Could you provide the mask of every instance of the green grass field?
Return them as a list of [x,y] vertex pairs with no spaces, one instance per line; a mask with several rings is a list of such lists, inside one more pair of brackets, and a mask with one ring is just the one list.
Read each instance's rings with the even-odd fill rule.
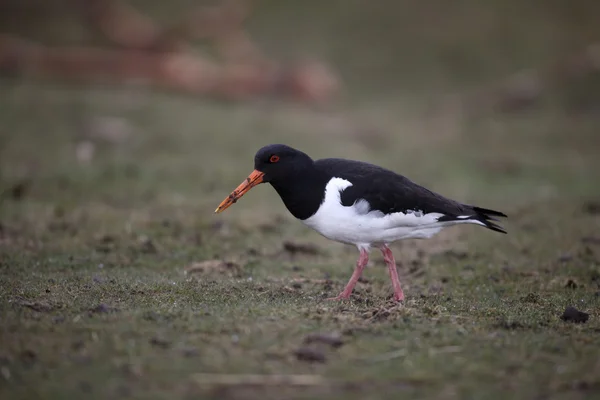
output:
[[[77,87],[3,77],[0,87],[0,398],[62,398],[377,399],[381,398],[600,399],[600,100],[597,95],[598,76],[551,93],[536,107],[513,114],[488,113],[475,117],[433,111],[428,107],[439,94],[491,81],[519,68],[538,65],[591,38],[598,31],[582,1],[566,16],[558,3],[541,11],[533,5],[511,10],[464,1],[428,27],[416,23],[427,8],[403,2],[406,12],[386,1],[365,11],[361,2],[332,2],[321,10],[314,1],[294,9],[289,2],[263,2],[250,26],[258,39],[273,55],[314,54],[327,60],[340,72],[345,84],[345,100],[332,111],[315,111],[297,105],[268,102],[230,104],[132,88]],[[364,160],[390,168],[446,196],[508,213],[506,236],[475,226],[452,227],[428,241],[409,241],[393,244],[407,301],[399,306],[389,301],[392,290],[382,256],[376,251],[350,302],[335,303],[324,301],[344,288],[358,255],[358,250],[324,239],[291,217],[272,188],[263,184],[221,215],[213,210],[252,170],[255,150],[268,143],[287,143],[317,158],[334,156]],[[305,385],[244,384],[244,374],[305,376]],[[588,322],[577,324],[560,320],[568,305],[590,314]],[[96,150],[90,160],[84,155],[89,144]]]

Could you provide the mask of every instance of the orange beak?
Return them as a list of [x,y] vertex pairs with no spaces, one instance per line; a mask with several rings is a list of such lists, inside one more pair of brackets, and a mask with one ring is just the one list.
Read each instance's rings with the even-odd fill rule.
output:
[[219,213],[223,211],[232,205],[236,202],[247,192],[252,188],[257,185],[263,182],[264,174],[265,173],[255,170],[226,198],[221,202],[215,211],[215,213]]

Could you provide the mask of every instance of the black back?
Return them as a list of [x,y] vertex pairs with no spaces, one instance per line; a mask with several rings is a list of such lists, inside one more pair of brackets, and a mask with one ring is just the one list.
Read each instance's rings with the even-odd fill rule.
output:
[[433,192],[411,181],[407,178],[394,172],[372,164],[342,159],[329,158],[315,161],[316,168],[324,171],[331,177],[335,176],[349,181],[353,184],[341,193],[342,206],[351,206],[359,199],[365,199],[370,205],[372,210],[377,210],[386,214],[420,210],[425,214],[433,212],[448,215],[464,215],[467,211],[463,205]]
[[338,177],[350,181],[352,185],[341,192],[341,201],[343,206],[352,206],[358,199],[365,199],[369,204],[371,210],[378,210],[385,214],[389,214],[397,212],[420,211],[425,214],[432,213],[444,214],[437,219],[441,222],[464,219],[465,216],[482,222],[489,228],[499,232],[506,233],[502,228],[491,221],[496,221],[495,217],[507,217],[503,213],[496,211],[468,205],[457,202],[429,190],[394,172],[375,165],[363,162],[333,158],[328,158],[315,161],[316,168],[331,177]]

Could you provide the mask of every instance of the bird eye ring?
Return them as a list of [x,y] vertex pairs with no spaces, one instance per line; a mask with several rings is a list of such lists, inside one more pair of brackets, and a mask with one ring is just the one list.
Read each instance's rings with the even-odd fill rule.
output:
[[280,157],[276,155],[272,155],[270,158],[270,162],[273,163],[275,163],[279,161]]

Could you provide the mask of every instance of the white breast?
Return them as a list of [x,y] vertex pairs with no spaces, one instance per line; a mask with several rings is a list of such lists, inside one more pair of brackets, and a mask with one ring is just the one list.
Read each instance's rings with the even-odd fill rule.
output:
[[388,244],[396,240],[414,238],[428,238],[437,233],[445,226],[472,221],[462,221],[438,222],[437,219],[444,214],[436,213],[423,214],[420,210],[393,213],[387,215],[377,210],[371,210],[368,202],[363,199],[357,200],[352,206],[346,207],[341,204],[341,191],[353,184],[349,181],[339,178],[332,178],[326,186],[324,200],[317,212],[303,222],[327,238],[344,243],[353,244],[360,248],[368,249],[372,244]]

